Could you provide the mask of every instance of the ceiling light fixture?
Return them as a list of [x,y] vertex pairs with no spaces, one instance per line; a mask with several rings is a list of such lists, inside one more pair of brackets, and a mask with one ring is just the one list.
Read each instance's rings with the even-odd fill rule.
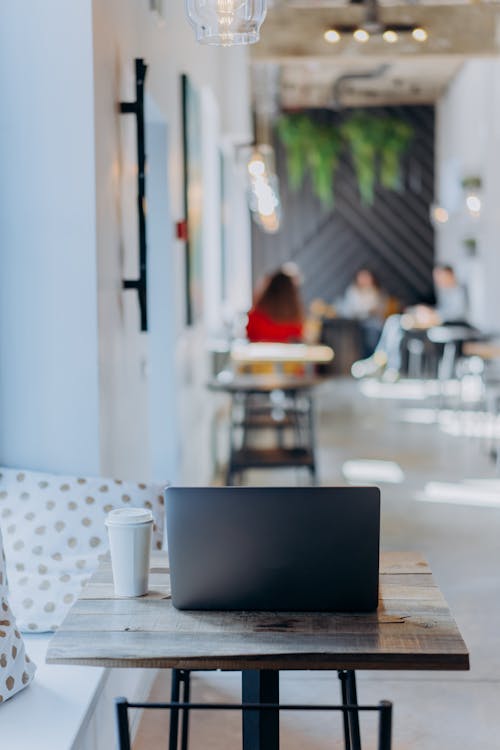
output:
[[353,38],[359,43],[365,43],[370,39],[370,35],[369,32],[362,28],[356,28],[353,33]]
[[411,34],[414,40],[420,43],[427,41],[428,37],[428,31],[419,25],[406,23],[387,23],[381,17],[380,0],[349,0],[355,3],[359,3],[363,6],[362,19],[359,24],[343,24],[335,23],[329,28],[325,30],[323,35],[326,42],[335,43],[341,39],[342,34],[351,35],[356,42],[362,44],[367,42],[372,38],[377,40],[381,39],[388,44],[394,44],[400,41],[403,36],[407,36]]
[[327,42],[332,44],[337,43],[340,41],[341,37],[340,33],[335,29],[328,29],[324,34],[324,38]]
[[385,42],[392,44],[397,42],[399,38],[397,32],[392,29],[388,29],[383,32],[382,36]]
[[186,9],[189,22],[195,29],[197,41],[203,44],[221,46],[246,45],[258,42],[260,37],[260,28],[265,17],[267,8],[267,0],[186,0]]
[[420,27],[417,27],[412,30],[412,36],[414,40],[419,42],[422,43],[428,40],[428,33],[425,29]]

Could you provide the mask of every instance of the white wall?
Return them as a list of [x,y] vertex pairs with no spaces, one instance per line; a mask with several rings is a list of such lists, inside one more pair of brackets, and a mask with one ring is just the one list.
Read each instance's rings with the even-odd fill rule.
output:
[[[181,2],[166,4],[165,22],[159,25],[155,16],[148,11],[148,3],[135,0],[94,0],[94,49],[95,53],[97,174],[100,351],[102,464],[106,472],[128,476],[148,476],[153,470],[149,458],[157,456],[154,474],[161,472],[161,454],[165,458],[164,478],[195,484],[209,481],[211,473],[210,427],[212,404],[205,387],[209,372],[205,337],[220,325],[219,284],[214,262],[220,251],[218,141],[223,128],[237,128],[248,139],[249,123],[249,101],[246,96],[246,50],[206,48],[196,44]],[[158,294],[164,299],[164,319],[157,317],[157,329],[146,336],[139,334],[135,295],[120,291],[120,280],[126,269],[132,274],[137,251],[135,216],[135,148],[133,124],[114,113],[116,99],[133,99],[133,58],[144,57],[149,67],[146,87],[157,116],[168,128],[168,161],[162,166],[169,174],[169,227],[164,226],[164,251],[170,262],[157,265],[163,279],[150,286],[150,305],[158,304]],[[184,318],[184,245],[173,238],[173,222],[183,216],[180,73],[187,73],[202,97],[204,158],[204,289],[206,302],[204,319],[192,328],[186,328]],[[249,234],[245,225],[236,230],[238,249],[244,261],[234,273],[234,285],[250,286],[246,259],[250,257]],[[161,377],[167,394],[175,386],[175,399],[161,398]],[[149,371],[156,380],[154,385],[148,379]],[[171,444],[172,433],[177,437],[177,445]],[[151,360],[155,350],[157,359],[156,366]],[[153,417],[161,412],[162,420]]]
[[[207,395],[208,360],[205,335],[220,323],[218,278],[213,272],[221,232],[213,216],[219,211],[218,138],[237,130],[236,140],[249,138],[250,120],[245,49],[217,49],[197,46],[181,1],[167,3],[163,25],[149,10],[149,0],[33,0],[28,6],[13,1],[0,4],[1,186],[0,217],[0,364],[0,461],[42,469],[109,474],[126,478],[158,478],[196,484],[210,481],[212,400]],[[187,73],[212,115],[204,136],[205,191],[210,198],[204,233],[207,308],[204,319],[188,330],[184,320],[184,245],[174,239],[174,221],[183,218],[180,73]],[[122,279],[137,276],[136,143],[133,117],[118,114],[118,101],[134,99],[134,58],[143,57],[147,63],[147,146],[151,161],[148,186],[149,307],[151,331],[140,335],[136,294],[121,289]],[[233,229],[231,288],[249,296],[249,228],[243,221]],[[231,199],[240,209],[245,196],[236,190]]]
[[95,203],[91,10],[88,0],[36,0],[22,7],[18,2],[3,0],[0,9],[0,462],[8,465],[82,473],[99,473],[99,460],[95,222]]
[[[485,330],[498,330],[500,322],[500,297],[498,293],[498,281],[500,270],[500,163],[500,60],[481,59],[466,62],[437,106],[436,177],[436,200],[450,212],[449,222],[437,228],[436,237],[438,258],[453,265],[468,286],[471,304],[471,320]],[[478,175],[483,181],[481,217],[477,220],[469,218],[465,209],[461,179]],[[476,238],[478,247],[477,256],[473,258],[467,256],[463,240],[469,237]]]

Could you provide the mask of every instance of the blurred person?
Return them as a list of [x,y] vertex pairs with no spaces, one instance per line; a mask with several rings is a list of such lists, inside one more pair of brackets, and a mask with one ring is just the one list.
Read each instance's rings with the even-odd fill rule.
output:
[[380,338],[372,356],[354,363],[351,370],[354,377],[358,378],[378,374],[383,372],[387,380],[397,379],[401,366],[401,346],[405,333],[412,330],[426,330],[437,325],[455,324],[468,326],[467,320],[468,310],[467,294],[465,288],[459,283],[452,267],[448,265],[437,265],[433,270],[433,278],[437,303],[435,307],[424,304],[419,304],[409,308],[401,315],[391,315],[385,321]]
[[347,318],[359,320],[362,334],[362,353],[364,357],[370,356],[374,350],[381,334],[389,298],[382,290],[378,279],[370,269],[362,267],[357,272],[352,283],[348,287],[343,297],[338,304],[337,307],[341,315]]
[[300,278],[297,267],[292,264],[286,264],[279,269],[265,278],[263,282],[255,292],[253,305],[248,314],[248,319],[246,330],[249,341],[254,342],[269,342],[290,343],[303,341],[305,314],[299,288]]
[[339,311],[343,316],[363,320],[372,317],[382,320],[384,315],[387,303],[387,296],[382,290],[379,281],[373,272],[367,268],[363,267],[358,270],[353,280],[347,289],[342,299],[337,306]]

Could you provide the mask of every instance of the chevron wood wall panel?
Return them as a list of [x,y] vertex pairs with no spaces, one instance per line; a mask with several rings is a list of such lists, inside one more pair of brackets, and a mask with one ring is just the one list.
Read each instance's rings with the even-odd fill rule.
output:
[[[377,186],[374,204],[368,207],[361,204],[354,170],[348,153],[343,154],[335,179],[335,204],[333,209],[325,209],[314,195],[308,177],[298,192],[291,192],[287,182],[285,152],[277,141],[277,165],[283,208],[283,223],[278,235],[266,235],[254,224],[252,248],[254,281],[290,259],[299,265],[304,279],[303,290],[306,303],[317,296],[331,302],[341,295],[360,266],[367,266],[375,272],[386,290],[406,303],[428,300],[432,301],[432,268],[434,260],[434,234],[429,219],[429,209],[434,195],[434,108],[429,106],[369,109],[395,115],[411,124],[415,136],[404,160],[404,190],[399,193]],[[340,122],[347,114],[323,110],[311,114],[325,121]]]

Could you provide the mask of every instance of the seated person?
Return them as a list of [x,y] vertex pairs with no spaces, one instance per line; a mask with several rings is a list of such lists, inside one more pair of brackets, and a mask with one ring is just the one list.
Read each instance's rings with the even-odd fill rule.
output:
[[367,357],[373,353],[382,330],[388,302],[387,296],[382,290],[377,278],[371,270],[364,267],[358,270],[353,281],[347,289],[343,297],[337,305],[338,310],[343,317],[359,320],[362,333],[363,356]]
[[352,367],[352,373],[354,377],[358,378],[377,374],[385,369],[387,378],[396,377],[401,368],[401,345],[406,331],[415,330],[425,330],[437,325],[450,323],[466,325],[467,311],[467,299],[466,290],[459,284],[452,267],[448,265],[439,265],[434,268],[433,277],[436,293],[437,306],[433,307],[426,305],[417,305],[407,309],[403,315],[391,315],[386,320],[379,340],[372,356],[354,363]]
[[247,336],[250,342],[271,342],[288,343],[301,342],[303,338],[305,314],[299,291],[299,274],[289,263],[268,276],[256,292],[252,308],[248,314],[248,320],[246,328]]

